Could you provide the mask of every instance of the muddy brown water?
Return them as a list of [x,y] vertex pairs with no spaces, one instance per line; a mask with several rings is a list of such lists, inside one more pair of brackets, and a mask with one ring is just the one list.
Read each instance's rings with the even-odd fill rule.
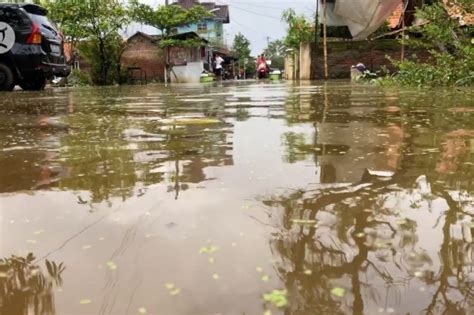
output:
[[301,84],[281,83],[230,83],[219,86],[195,85],[60,89],[36,93],[0,94],[0,264],[0,315],[33,314],[157,314],[164,315],[267,314],[474,314],[474,259],[472,238],[474,233],[474,92],[467,90],[396,90],[338,82]]

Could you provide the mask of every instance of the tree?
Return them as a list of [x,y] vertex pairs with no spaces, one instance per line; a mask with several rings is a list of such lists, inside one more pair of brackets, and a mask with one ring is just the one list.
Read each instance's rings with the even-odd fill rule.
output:
[[301,43],[308,43],[314,41],[315,37],[315,31],[313,25],[307,20],[305,16],[301,15],[297,15],[293,9],[289,9],[284,11],[282,16],[282,20],[287,23],[288,27],[287,35],[284,40],[285,46],[291,49],[299,50]]
[[195,5],[188,9],[185,9],[178,5],[160,5],[155,9],[150,5],[139,3],[138,0],[130,0],[130,6],[132,15],[136,21],[143,23],[156,28],[159,30],[163,38],[160,42],[160,47],[165,48],[167,52],[164,54],[166,71],[168,75],[171,70],[171,66],[169,63],[169,47],[177,46],[186,47],[194,47],[202,45],[202,40],[182,40],[172,39],[173,31],[178,27],[196,23],[212,15],[212,14],[203,7],[199,5]]
[[94,83],[100,85],[110,84],[119,79],[120,73],[115,73],[120,71],[120,60],[124,47],[124,42],[119,32],[130,23],[129,15],[122,1],[120,0],[89,0],[85,1],[67,0],[45,0],[41,3],[50,11],[50,17],[57,22],[64,33],[74,46],[81,42],[79,51],[83,53],[85,58],[92,64],[92,78]]
[[233,54],[240,59],[239,60],[240,68],[243,68],[243,65],[245,65],[245,70],[247,74],[252,74],[255,70],[255,64],[249,60],[253,59],[250,57],[251,52],[250,47],[250,42],[243,34],[239,32],[239,33],[235,35],[232,47]]
[[267,58],[272,60],[272,67],[274,68],[283,69],[284,67],[284,61],[286,49],[286,47],[283,41],[284,40],[274,40],[269,43],[267,47],[264,51],[264,53]]
[[472,11],[472,0],[459,0],[455,2],[444,0],[429,5],[425,5],[416,11],[416,17],[425,23],[410,28],[410,33],[417,33],[416,37],[405,38],[401,40],[407,45],[421,48],[430,52],[431,57],[424,62],[414,61],[406,61],[396,64],[400,71],[395,75],[394,80],[403,85],[468,85],[474,83],[474,47],[472,39],[474,32],[474,25]]

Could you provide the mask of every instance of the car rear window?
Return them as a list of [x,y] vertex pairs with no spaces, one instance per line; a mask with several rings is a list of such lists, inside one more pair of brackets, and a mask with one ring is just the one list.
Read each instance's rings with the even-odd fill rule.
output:
[[10,8],[6,7],[7,8],[0,8],[0,21],[9,24],[12,28],[17,29],[23,28],[32,26],[31,25],[31,23],[25,14],[19,10],[14,8]]
[[47,16],[34,14],[28,13],[30,14],[28,14],[30,18],[34,23],[48,27],[50,27],[54,29],[55,30],[57,30],[57,28],[54,22],[51,21]]

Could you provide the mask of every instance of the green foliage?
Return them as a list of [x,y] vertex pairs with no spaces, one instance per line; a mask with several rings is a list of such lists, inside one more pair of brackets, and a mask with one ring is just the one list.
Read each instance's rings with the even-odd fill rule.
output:
[[287,48],[290,48],[295,50],[299,50],[301,43],[308,43],[313,41],[315,37],[315,31],[313,26],[311,22],[307,20],[305,16],[301,15],[297,15],[293,9],[289,9],[284,12],[282,16],[282,20],[287,23],[288,27],[288,32],[284,42]]
[[132,16],[136,21],[158,28],[164,37],[172,36],[172,32],[176,27],[183,26],[198,22],[213,15],[203,7],[199,5],[195,5],[188,9],[185,9],[178,5],[160,5],[155,9],[149,5],[140,3],[138,0],[131,0],[130,5]]
[[[419,19],[427,22],[422,25],[413,27],[409,31],[419,33],[421,37],[402,39],[406,45],[413,47],[418,47],[429,51],[431,56],[430,60],[395,62],[395,64],[399,69],[398,73],[388,80],[402,85],[413,86],[421,86],[425,85],[438,86],[451,86],[470,85],[474,83],[474,45],[472,42],[473,26],[462,26],[456,18],[450,17],[443,4],[438,2],[431,5],[426,5],[417,11],[416,16]],[[468,12],[471,5],[469,0],[459,0],[458,4]]]
[[235,35],[232,47],[232,51],[235,57],[238,57],[241,67],[243,67],[244,61],[247,60],[245,64],[245,70],[248,76],[255,72],[256,66],[253,61],[254,59],[250,56],[251,52],[250,46],[250,42],[243,34],[239,32],[239,33]]
[[233,43],[232,48],[233,53],[238,57],[242,59],[245,58],[249,58],[251,53],[250,46],[250,42],[243,34],[239,32],[239,33],[235,35]]
[[79,69],[73,69],[70,76],[68,78],[68,83],[72,84],[74,86],[87,86],[92,84],[92,82],[91,78],[89,74]]
[[283,41],[284,40],[274,40],[269,43],[267,47],[264,51],[264,53],[267,58],[272,60],[272,68],[284,69],[284,63],[286,47]]
[[121,83],[121,57],[126,47],[126,43],[118,33],[115,33],[108,36],[100,41],[96,39],[80,42],[78,48],[80,54],[91,63],[91,79],[93,84],[102,85],[109,85],[115,83]]
[[118,81],[120,70],[120,61],[124,48],[123,40],[118,32],[130,23],[129,13],[121,0],[45,0],[41,3],[50,11],[50,17],[57,22],[68,40],[70,40],[75,49],[77,45],[81,46],[78,51],[91,63],[93,70],[91,74],[94,83],[100,85],[112,84]]

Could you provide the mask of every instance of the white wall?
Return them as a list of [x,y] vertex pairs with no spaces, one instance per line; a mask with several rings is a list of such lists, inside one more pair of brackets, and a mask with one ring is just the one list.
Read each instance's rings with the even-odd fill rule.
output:
[[171,72],[171,82],[176,83],[200,83],[200,77],[204,68],[203,62],[201,61],[199,62],[188,62],[186,66],[173,66],[173,70],[176,76]]

